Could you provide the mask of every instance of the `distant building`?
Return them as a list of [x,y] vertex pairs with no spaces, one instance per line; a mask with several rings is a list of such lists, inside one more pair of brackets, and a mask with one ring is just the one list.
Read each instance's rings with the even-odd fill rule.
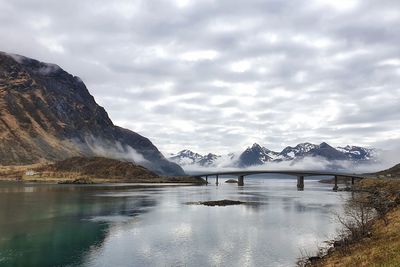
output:
[[37,174],[38,173],[32,170],[27,170],[29,171],[26,171],[25,175],[28,176],[33,176]]

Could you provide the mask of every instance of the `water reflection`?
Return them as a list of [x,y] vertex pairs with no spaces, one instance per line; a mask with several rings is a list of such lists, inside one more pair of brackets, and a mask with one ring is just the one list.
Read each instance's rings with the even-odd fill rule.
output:
[[117,217],[116,222],[120,223],[122,218],[131,218],[146,212],[158,202],[146,195],[140,195],[133,197],[123,197],[110,200],[106,198],[95,197],[99,190],[110,190],[103,187],[93,187],[46,185],[23,186],[19,184],[1,184],[0,203],[0,266],[54,266],[81,265],[87,252],[100,246],[109,233],[110,223]]
[[[329,186],[306,180],[305,191],[297,191],[295,182],[288,180],[268,180],[254,179],[241,188],[236,185],[220,183],[219,187],[209,185],[201,187],[139,186],[77,186],[0,184],[0,265],[11,266],[205,266],[292,266],[301,248],[316,250],[316,244],[321,242],[334,233],[335,225],[331,218],[332,210],[340,210],[340,203],[344,201],[346,193],[334,193]],[[252,202],[248,205],[221,207],[210,207],[184,204],[188,202],[213,200],[230,199]]]

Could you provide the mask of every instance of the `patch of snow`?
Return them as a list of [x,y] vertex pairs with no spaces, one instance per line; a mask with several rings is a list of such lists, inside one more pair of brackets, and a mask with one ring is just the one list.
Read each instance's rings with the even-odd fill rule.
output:
[[349,151],[345,148],[341,147],[336,147],[336,151],[337,149],[338,151],[343,153],[347,153]]

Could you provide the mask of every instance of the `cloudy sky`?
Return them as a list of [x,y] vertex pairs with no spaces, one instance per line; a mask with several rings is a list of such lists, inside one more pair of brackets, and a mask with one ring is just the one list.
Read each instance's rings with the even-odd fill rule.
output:
[[278,151],[285,146],[307,141],[318,143],[325,141],[334,145],[350,144],[389,148],[400,145],[400,1],[396,0],[263,0],[167,0],[119,1],[71,0],[65,1],[43,0],[0,0],[0,50],[58,64],[67,71],[82,78],[100,105],[104,106],[115,123],[149,137],[164,153],[173,152],[186,148],[203,153],[208,152],[223,153],[240,150],[256,142]]

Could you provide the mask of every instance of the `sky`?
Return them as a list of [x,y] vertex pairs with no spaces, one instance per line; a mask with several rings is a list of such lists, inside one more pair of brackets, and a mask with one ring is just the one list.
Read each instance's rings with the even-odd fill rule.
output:
[[386,149],[400,147],[400,1],[396,0],[286,0],[204,0],[114,1],[76,0],[63,1],[45,0],[0,0],[0,51],[14,53],[57,64],[67,71],[83,80],[98,103],[104,107],[115,124],[131,129],[149,138],[165,154],[187,149],[202,153],[212,152],[219,154],[242,150],[255,142],[278,151],[289,145],[305,142],[319,143],[326,142],[336,147],[348,144]]

